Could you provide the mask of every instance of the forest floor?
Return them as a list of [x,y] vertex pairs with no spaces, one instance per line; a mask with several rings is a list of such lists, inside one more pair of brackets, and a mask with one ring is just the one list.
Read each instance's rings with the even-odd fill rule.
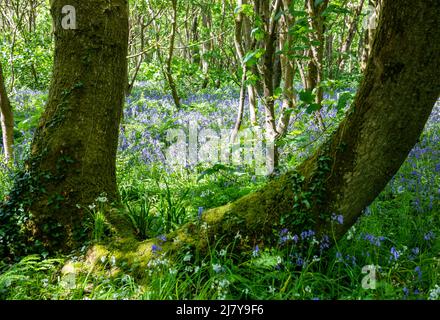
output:
[[[234,242],[222,248],[213,243],[207,256],[198,256],[189,251],[169,257],[157,245],[154,250],[155,258],[142,270],[126,261],[120,261],[110,252],[104,251],[89,268],[75,268],[86,263],[88,249],[97,244],[104,245],[112,240],[106,218],[100,209],[107,200],[104,194],[88,207],[90,214],[86,224],[91,240],[80,250],[69,255],[49,257],[45,254],[28,256],[13,264],[0,265],[0,299],[324,299],[440,299],[440,105],[437,105],[419,141],[400,170],[381,194],[341,241],[320,256],[298,255],[294,249],[302,242],[315,242],[313,231],[307,230],[298,235],[290,235],[287,230],[273,230],[279,238],[278,246],[254,249],[238,258],[234,252]],[[177,163],[188,150],[187,141],[191,145],[191,131],[187,124],[197,122],[199,134],[199,158],[213,160],[209,142],[222,138],[222,130],[233,127],[238,99],[237,92],[225,89],[203,92],[186,97],[184,109],[176,112],[169,97],[144,84],[136,88],[127,100],[117,162],[119,186],[124,207],[121,212],[133,226],[139,241],[150,238],[165,242],[164,235],[186,222],[195,219],[205,210],[225,204],[259,188],[268,178],[255,170],[255,163],[234,162],[220,165],[208,161],[176,167]],[[322,134],[306,112],[295,114],[295,121],[282,145],[282,170],[293,167],[310,154],[338,123],[343,116],[343,111],[334,109],[323,114],[329,130]],[[16,146],[16,167],[21,167],[46,99],[46,94],[29,91],[19,91],[12,98],[17,115]],[[4,199],[11,188],[14,172],[2,167],[0,174],[0,199]],[[244,130],[250,126],[245,121]]]

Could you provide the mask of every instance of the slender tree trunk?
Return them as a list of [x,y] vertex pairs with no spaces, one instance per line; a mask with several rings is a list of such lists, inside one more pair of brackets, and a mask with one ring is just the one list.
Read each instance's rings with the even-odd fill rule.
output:
[[361,70],[365,70],[368,61],[371,54],[372,48],[380,13],[381,4],[381,0],[369,0],[368,6],[374,10],[373,12],[368,12],[371,14],[368,18],[368,25],[364,37],[363,52],[361,62]]
[[[316,104],[321,107],[323,99],[323,89],[321,85],[324,78],[324,67],[323,62],[325,45],[324,44],[324,18],[322,14],[328,5],[329,1],[325,0],[318,4],[315,0],[306,0],[308,15],[309,13],[309,21],[310,27],[314,30],[311,34],[311,39],[318,44],[312,44],[309,54],[310,58],[308,80],[309,86],[308,90],[316,90]],[[319,127],[324,130],[325,126],[320,110],[318,110],[315,115]]]
[[361,0],[360,4],[359,4],[354,13],[353,19],[350,25],[347,37],[341,49],[339,56],[338,64],[338,68],[339,70],[343,70],[346,60],[344,57],[349,51],[351,47],[354,37],[356,33],[359,20],[364,4],[365,0]]
[[[251,22],[248,16],[242,15],[243,23],[242,21],[243,26],[242,28],[243,32],[242,35],[243,51],[244,53],[254,51],[256,47],[257,41],[251,37],[252,29]],[[257,93],[255,85],[250,82],[247,87],[249,106],[250,120],[251,126],[258,126],[257,117]],[[248,4],[248,0],[240,0],[240,3],[244,4]],[[254,72],[253,68],[247,68],[247,72],[255,73]]]
[[327,36],[326,43],[326,55],[327,65],[326,63],[328,77],[329,79],[333,79],[334,75],[334,68],[333,49],[334,34],[330,34]]
[[[201,48],[201,58],[202,72],[204,79],[202,86],[203,89],[207,87],[209,83],[209,60],[208,55],[212,48],[211,41],[203,41]],[[202,17],[202,24],[205,32],[208,38],[212,36],[210,30],[212,24],[211,17],[210,8],[211,7],[207,6],[203,8]]]
[[256,126],[258,125],[257,116],[257,96],[256,89],[254,85],[248,85],[247,91],[248,91],[249,108],[250,116],[250,122],[252,126]]
[[245,87],[246,89],[245,83],[246,79],[246,75],[247,74],[243,73],[242,77],[240,93],[239,103],[237,116],[234,128],[231,135],[230,142],[231,143],[235,143],[237,137],[242,124],[244,112],[244,108],[246,92]]
[[[274,73],[274,62],[276,43],[276,16],[281,5],[281,0],[276,0],[273,8],[270,10],[271,3],[263,1],[260,5],[263,21],[265,21],[266,32],[265,33],[264,45],[265,53],[263,59],[263,68],[262,66],[263,74],[262,73],[263,79],[264,92],[263,103],[265,109],[266,137],[268,143],[274,143],[277,135],[276,128],[276,123],[274,105],[275,104],[274,97],[273,79]],[[269,167],[276,168],[278,164],[277,152],[275,152],[274,157],[268,157]]]
[[64,0],[52,0],[51,5],[51,13],[54,21],[55,49],[53,77],[49,91],[48,101],[32,142],[30,158],[27,162],[27,169],[16,181],[7,210],[15,210],[24,205],[26,210],[32,214],[27,224],[27,229],[34,240],[39,240],[50,250],[69,249],[78,244],[83,237],[83,222],[87,206],[92,204],[99,195],[105,193],[110,202],[120,200],[116,180],[116,156],[119,133],[119,127],[124,99],[124,91],[127,81],[128,25],[128,6],[126,0],[99,0],[77,1],[75,6],[77,28],[64,30],[62,26],[62,8],[66,5]]
[[14,120],[12,108],[6,90],[5,82],[1,62],[0,64],[0,110],[3,144],[5,159],[7,163],[11,163],[13,159],[13,148],[14,136],[13,138],[14,130]]
[[[202,222],[208,225],[201,234],[195,223],[188,224],[173,235],[179,237],[180,242],[174,242],[172,246],[192,244],[202,247],[206,245],[206,241],[230,241],[238,233],[249,238],[249,244],[274,242],[273,229],[288,228],[294,235],[306,230],[315,230],[318,235],[327,235],[332,239],[339,239],[356,221],[368,205],[377,197],[401,166],[416,143],[440,94],[440,38],[438,30],[440,10],[436,0],[421,1],[403,0],[385,0],[379,30],[374,42],[371,56],[354,102],[346,117],[332,137],[295,171],[283,175],[258,191],[225,206],[207,211],[202,217]],[[332,214],[343,215],[344,221],[342,225],[332,222]]]
[[294,92],[293,84],[295,69],[295,62],[289,57],[290,47],[293,42],[293,37],[289,32],[290,26],[294,24],[295,20],[289,12],[289,7],[292,0],[283,0],[284,15],[283,15],[280,39],[282,49],[281,62],[283,73],[283,98],[281,112],[277,126],[278,140],[286,134],[290,119],[291,112],[296,103],[296,98]]
[[[198,26],[199,17],[198,16],[198,12],[196,12],[194,17],[193,20],[191,30],[191,39],[193,43],[194,44],[198,43],[199,41]],[[193,45],[190,50],[191,54],[191,62],[194,64],[199,64],[200,60],[200,54],[199,47],[198,45]]]
[[172,0],[172,27],[169,47],[168,56],[166,63],[166,71],[165,71],[168,82],[175,105],[177,109],[181,108],[180,96],[179,96],[175,82],[172,73],[172,62],[174,54],[175,39],[177,31],[177,0]]
[[[246,93],[245,89],[246,73],[247,70],[246,65],[244,62],[244,56],[245,54],[243,46],[243,39],[242,35],[243,31],[243,20],[244,16],[241,11],[237,13],[235,20],[235,25],[234,42],[238,60],[241,64],[242,70],[242,75],[240,93],[239,103],[237,116],[234,128],[231,134],[230,143],[234,143],[241,127],[243,118],[245,97]],[[237,7],[241,7],[243,4],[242,0],[237,0]]]

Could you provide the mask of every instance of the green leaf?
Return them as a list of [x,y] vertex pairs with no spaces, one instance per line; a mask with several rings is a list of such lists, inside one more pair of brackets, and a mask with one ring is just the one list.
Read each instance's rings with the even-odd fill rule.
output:
[[257,49],[257,50],[246,53],[245,58],[244,56],[243,62],[248,66],[252,66],[256,64],[258,60],[264,53],[265,52],[264,49]]
[[339,99],[337,105],[337,110],[340,111],[346,107],[348,102],[352,99],[353,95],[351,92],[345,92],[341,94],[340,93]]
[[312,113],[317,111],[320,110],[321,106],[319,104],[313,103],[309,105],[306,111],[308,114],[312,114]]
[[299,97],[301,101],[307,104],[311,104],[314,102],[315,98],[315,97],[312,91],[308,90],[301,90],[299,93]]
[[263,29],[259,27],[255,27],[251,32],[251,36],[255,38],[258,41],[260,41],[264,39],[264,36],[265,34]]
[[274,97],[275,99],[279,98],[282,94],[283,93],[283,89],[281,87],[277,87],[274,91]]

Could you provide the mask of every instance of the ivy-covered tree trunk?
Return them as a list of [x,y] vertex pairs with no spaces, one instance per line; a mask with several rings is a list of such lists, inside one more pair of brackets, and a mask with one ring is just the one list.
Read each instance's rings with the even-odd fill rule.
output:
[[3,72],[2,66],[0,63],[0,116],[3,142],[3,146],[5,158],[6,162],[11,162],[13,155],[13,150],[12,150],[14,138],[13,136],[14,130],[14,119],[11,105],[7,94]]
[[49,249],[68,249],[75,245],[76,240],[81,238],[83,220],[87,206],[92,204],[98,196],[105,193],[109,201],[117,201],[119,197],[116,181],[116,156],[119,133],[119,127],[124,99],[124,89],[127,82],[128,20],[128,0],[52,0],[51,7],[54,27],[55,51],[53,77],[50,87],[48,101],[32,142],[31,151],[26,170],[22,176],[16,180],[15,187],[11,195],[10,205],[23,205],[31,215],[26,227],[35,240],[39,240]]
[[[287,228],[293,234],[312,229],[321,236],[327,235],[332,239],[338,239],[354,224],[366,207],[370,205],[400,168],[419,137],[440,93],[440,34],[437,29],[440,22],[440,8],[435,1],[385,0],[378,31],[364,77],[354,102],[345,119],[327,142],[317,152],[294,171],[283,175],[269,183],[259,191],[248,195],[233,203],[207,211],[201,219],[208,225],[204,230],[208,239],[231,239],[239,232],[255,242],[273,239],[273,230]],[[198,229],[196,224],[190,224],[176,233],[183,242],[193,242],[206,237],[191,237]],[[340,216],[341,225],[331,220],[334,215]]]

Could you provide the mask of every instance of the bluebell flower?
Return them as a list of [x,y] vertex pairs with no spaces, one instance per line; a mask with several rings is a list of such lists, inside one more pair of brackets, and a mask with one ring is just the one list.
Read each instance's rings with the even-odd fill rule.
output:
[[337,215],[334,213],[333,212],[332,219],[332,220],[337,222],[338,224],[342,225],[344,223],[344,219],[343,215]]
[[162,249],[161,247],[154,244],[151,249],[153,253],[157,253],[157,252],[162,250]]
[[396,261],[398,260],[400,256],[400,252],[398,250],[397,251],[395,247],[392,247],[390,251],[392,256],[391,259],[394,259]]
[[432,241],[431,240],[435,239],[436,236],[434,232],[432,231],[429,232],[424,235],[424,240],[428,241]]
[[365,234],[363,238],[372,244],[378,247],[380,247],[382,243],[385,239],[385,238],[381,236],[377,237],[373,235],[369,234]]
[[203,207],[199,207],[198,210],[198,219],[201,219],[202,217],[203,211],[204,213],[204,208]]
[[258,257],[259,255],[260,250],[258,245],[257,244],[254,248],[253,253],[252,253],[254,257]]
[[343,261],[343,257],[342,253],[338,251],[337,253],[336,251],[336,258],[338,262],[342,262]]
[[163,242],[166,242],[167,241],[167,237],[164,235],[162,235],[158,237],[159,240]]
[[417,266],[414,271],[417,273],[419,281],[423,280],[422,279],[423,274],[421,270],[420,266]]
[[409,294],[409,289],[406,287],[405,288],[404,286],[403,291],[406,298]]

